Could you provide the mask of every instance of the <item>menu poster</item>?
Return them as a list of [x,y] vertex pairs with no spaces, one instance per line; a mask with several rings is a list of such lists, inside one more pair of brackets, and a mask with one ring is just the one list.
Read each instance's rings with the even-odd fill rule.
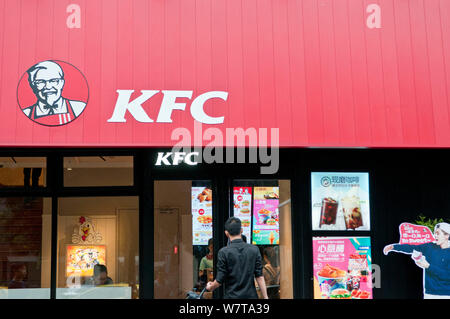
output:
[[212,190],[207,187],[192,187],[191,192],[192,225],[193,239],[193,245],[208,245],[208,241],[212,236]]
[[370,213],[369,190],[369,173],[357,173],[313,172],[311,176],[312,230],[370,230]]
[[253,223],[253,232],[252,243],[256,245],[279,245],[279,212],[278,208],[279,202],[279,187],[254,187],[254,200]]
[[313,237],[313,262],[314,284],[314,299],[373,299],[372,288],[371,248],[370,237]]
[[241,220],[243,231],[243,235],[247,236],[247,242],[251,242],[251,222],[252,200],[252,187],[233,187],[234,204],[233,215]]

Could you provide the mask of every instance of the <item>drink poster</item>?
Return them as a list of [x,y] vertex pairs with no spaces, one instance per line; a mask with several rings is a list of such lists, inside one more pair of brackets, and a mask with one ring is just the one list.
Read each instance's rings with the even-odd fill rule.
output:
[[279,245],[279,213],[278,209],[279,201],[279,187],[254,187],[254,199],[253,222],[253,232],[252,243],[258,245]]
[[207,187],[192,187],[191,192],[192,197],[191,201],[192,215],[192,223],[193,241],[193,245],[207,245],[210,238],[212,238],[212,190]]
[[370,212],[369,189],[369,173],[341,173],[327,172],[323,173],[315,172],[311,174],[311,183],[312,225],[312,230],[370,230]]
[[243,231],[243,235],[247,236],[247,242],[251,243],[251,223],[252,201],[252,187],[233,187],[234,205],[234,213],[233,215],[241,220]]
[[371,245],[369,237],[313,237],[313,262],[314,284],[314,299],[373,299],[372,290]]

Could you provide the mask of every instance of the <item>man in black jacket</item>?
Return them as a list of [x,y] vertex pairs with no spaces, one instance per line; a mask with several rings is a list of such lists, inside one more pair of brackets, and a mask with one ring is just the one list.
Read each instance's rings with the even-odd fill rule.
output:
[[206,289],[212,291],[223,284],[225,285],[225,299],[257,299],[258,297],[254,282],[255,277],[261,291],[263,298],[268,299],[266,287],[262,270],[262,259],[258,248],[253,245],[245,243],[242,239],[242,232],[241,221],[235,217],[230,217],[225,224],[225,235],[229,238],[230,242],[229,246],[221,248],[218,253],[217,269],[216,274],[216,279],[212,282],[208,282]]

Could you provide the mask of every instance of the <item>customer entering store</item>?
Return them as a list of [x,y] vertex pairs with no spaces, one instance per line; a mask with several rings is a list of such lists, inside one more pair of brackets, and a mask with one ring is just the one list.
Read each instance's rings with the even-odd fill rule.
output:
[[264,299],[268,299],[266,287],[262,269],[262,262],[261,255],[258,248],[253,245],[245,243],[242,239],[242,231],[241,220],[235,217],[230,217],[225,224],[225,234],[231,243],[226,247],[221,248],[218,253],[216,280],[208,282],[206,289],[211,292],[223,284],[225,288],[225,299],[257,299],[258,297],[254,282],[256,280]]

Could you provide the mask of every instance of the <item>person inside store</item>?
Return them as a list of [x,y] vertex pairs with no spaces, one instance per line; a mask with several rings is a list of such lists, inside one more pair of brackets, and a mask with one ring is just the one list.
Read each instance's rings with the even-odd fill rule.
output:
[[279,282],[280,274],[280,268],[278,265],[278,260],[277,256],[276,247],[268,246],[263,248],[263,259],[264,261],[263,274],[267,288],[267,291],[269,299],[279,299],[280,297],[279,291],[280,285],[280,280]]
[[258,299],[255,284],[255,278],[264,299],[268,299],[267,292],[262,269],[262,259],[259,250],[256,246],[245,243],[242,239],[242,228],[240,219],[231,216],[225,223],[225,235],[229,238],[230,244],[220,249],[217,256],[216,275],[215,280],[207,283],[206,288],[209,291],[213,291],[223,284],[225,289],[224,299]]
[[112,285],[113,281],[108,275],[107,267],[105,265],[99,264],[94,265],[93,276],[87,283],[87,284],[96,286],[107,285]]
[[213,269],[213,238],[208,239],[208,253],[201,259],[199,267],[199,280],[200,282],[205,284],[210,278],[208,278],[208,274],[211,276]]
[[27,274],[27,268],[25,264],[14,264],[11,266],[12,278],[8,285],[8,289],[16,289],[27,288],[27,282],[26,284]]
[[25,168],[23,169],[24,179],[24,187],[29,188],[30,186],[30,176],[31,178],[31,186],[34,187],[38,187],[39,185],[39,179],[42,173],[42,168]]
[[450,299],[450,244],[449,240],[450,232],[450,224],[446,223],[440,223],[435,226],[434,232],[435,242],[418,245],[396,244],[389,245],[384,248],[384,254],[386,255],[392,251],[408,254],[418,255],[414,258],[413,258],[418,266],[424,269],[424,285],[425,283],[424,299]]

